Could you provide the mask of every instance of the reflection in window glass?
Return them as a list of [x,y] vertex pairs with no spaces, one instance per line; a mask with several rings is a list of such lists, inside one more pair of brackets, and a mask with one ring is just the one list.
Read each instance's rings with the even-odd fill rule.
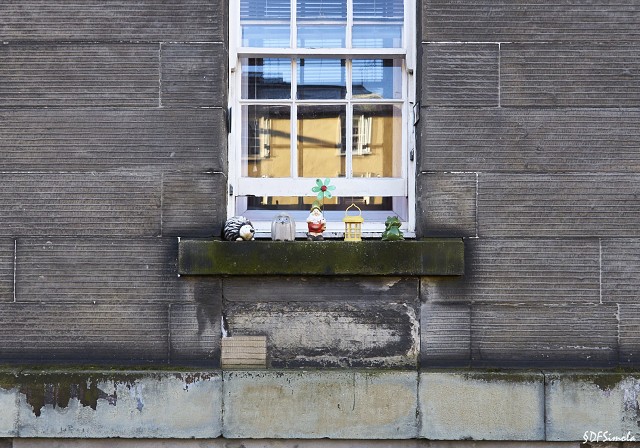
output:
[[[249,196],[247,201],[248,209],[253,210],[277,210],[275,209],[293,210],[300,209],[308,211],[313,202],[317,199],[316,196],[306,196],[302,197],[294,196],[261,196],[263,197]],[[360,197],[334,197],[330,199],[324,199],[324,212],[337,211],[343,212],[353,203],[367,211],[384,210],[388,210],[392,209],[392,197],[376,197],[372,196]]]
[[281,19],[290,20],[290,0],[241,0],[240,8],[242,21],[249,20],[263,20],[265,21],[277,19]]
[[352,62],[352,92],[354,98],[365,99],[374,99],[378,98],[393,99],[398,99],[402,98],[402,84],[401,61],[389,59],[384,59],[364,60],[354,59]]
[[315,20],[325,20],[329,19],[336,20],[346,20],[347,14],[347,9],[346,0],[323,0],[319,1],[297,0],[296,7],[296,12],[298,20],[310,19]]
[[291,97],[291,59],[266,58],[247,58],[242,60],[242,99],[287,99]]
[[401,0],[353,0],[353,7],[354,24],[352,32],[353,48],[398,48],[402,47],[402,35],[404,12],[404,2]]
[[315,105],[311,106],[298,106],[297,137],[298,177],[345,177],[345,163],[342,148],[344,148],[346,107],[342,105]]
[[354,178],[365,177],[402,177],[401,167],[402,123],[401,107],[394,105],[370,105],[354,105],[353,113],[352,169]]
[[290,166],[291,162],[290,141],[290,110],[288,106],[250,105],[242,107],[243,126],[242,151],[242,175],[246,177],[290,177]]
[[291,7],[290,0],[241,0],[240,7],[240,11],[242,31],[242,46],[253,47],[272,47],[285,48],[290,46],[290,30],[288,25],[291,15]]
[[298,47],[303,48],[341,48],[345,47],[345,26],[337,25],[316,25],[312,26],[299,26],[297,34],[298,43]]
[[298,86],[297,87],[297,99],[343,99],[346,95],[346,80],[345,59],[311,59],[307,58],[298,60],[297,75]]
[[278,48],[288,48],[290,45],[290,29],[288,25],[246,25],[242,27],[242,46],[247,47]]
[[355,22],[362,21],[370,21],[374,20],[381,21],[386,21],[390,19],[394,19],[397,21],[402,21],[404,16],[404,4],[403,0],[353,0],[353,13]]
[[368,24],[366,25],[354,25],[352,31],[353,48],[402,48],[402,25],[376,25]]

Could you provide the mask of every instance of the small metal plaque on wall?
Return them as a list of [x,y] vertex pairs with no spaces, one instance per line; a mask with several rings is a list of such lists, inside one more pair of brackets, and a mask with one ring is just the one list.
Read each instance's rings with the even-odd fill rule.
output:
[[266,368],[266,336],[236,336],[232,337],[227,337],[222,339],[221,352],[221,362],[222,368]]

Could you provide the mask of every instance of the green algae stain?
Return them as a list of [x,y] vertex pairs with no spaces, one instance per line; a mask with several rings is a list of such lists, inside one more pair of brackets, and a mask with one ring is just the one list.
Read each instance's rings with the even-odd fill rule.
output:
[[109,392],[98,387],[103,384],[109,384],[111,380],[90,376],[76,374],[68,375],[61,373],[57,374],[35,375],[30,374],[20,377],[18,389],[25,397],[27,403],[31,406],[36,417],[40,416],[43,408],[48,405],[58,408],[67,408],[72,399],[77,399],[81,405],[96,410],[98,401],[102,399],[111,405],[115,406],[117,402],[117,394],[114,385]]

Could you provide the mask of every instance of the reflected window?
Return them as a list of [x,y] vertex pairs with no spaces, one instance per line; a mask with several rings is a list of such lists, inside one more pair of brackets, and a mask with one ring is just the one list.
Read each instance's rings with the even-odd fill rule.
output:
[[335,59],[299,59],[297,63],[297,77],[298,81],[297,94],[297,99],[343,99],[346,95],[346,79],[345,60]]
[[291,97],[291,65],[290,60],[278,58],[248,58],[242,60],[242,99],[285,99]]

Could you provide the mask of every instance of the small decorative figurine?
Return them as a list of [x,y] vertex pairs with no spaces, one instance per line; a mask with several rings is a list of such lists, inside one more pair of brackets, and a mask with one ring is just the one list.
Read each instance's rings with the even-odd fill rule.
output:
[[[352,203],[345,211],[345,215],[343,219],[345,226],[344,241],[357,242],[362,241],[362,224],[364,220],[361,209],[356,205]],[[355,216],[348,214],[350,208],[355,207],[359,211],[359,215]]]
[[242,216],[234,216],[226,221],[223,231],[224,239],[230,241],[240,241],[247,240],[245,241],[253,240],[255,235],[255,230],[251,222],[246,218]]
[[312,192],[317,194],[317,199],[324,201],[325,197],[329,199],[333,197],[331,191],[336,190],[336,186],[330,185],[330,178],[325,178],[324,182],[320,179],[316,179],[316,185],[312,188]]
[[385,229],[382,235],[382,241],[397,241],[404,240],[404,236],[400,230],[401,223],[399,218],[396,216],[388,216],[385,222]]
[[277,241],[295,241],[295,236],[296,229],[295,220],[288,214],[284,213],[280,213],[272,220],[271,231],[271,236],[272,240]]
[[310,213],[306,221],[308,226],[308,230],[307,239],[311,241],[322,241],[323,237],[322,233],[326,230],[326,221],[322,213],[319,201],[314,201],[312,205]]

